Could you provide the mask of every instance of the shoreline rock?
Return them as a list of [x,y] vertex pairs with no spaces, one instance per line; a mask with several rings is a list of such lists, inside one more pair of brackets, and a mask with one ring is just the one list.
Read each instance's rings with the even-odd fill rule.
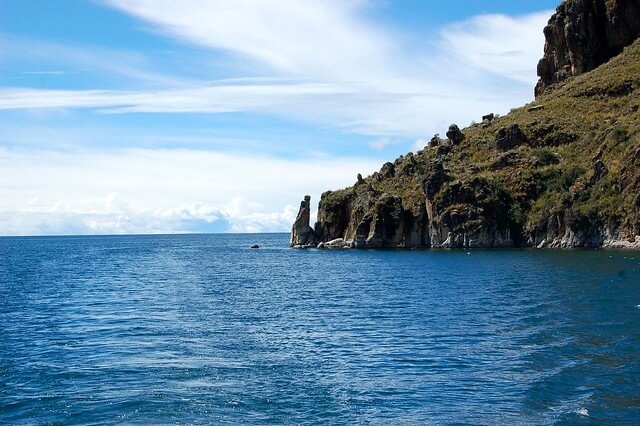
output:
[[310,203],[311,197],[307,194],[301,202],[298,214],[292,228],[290,246],[296,248],[316,247],[320,241],[315,234],[314,229],[310,227]]

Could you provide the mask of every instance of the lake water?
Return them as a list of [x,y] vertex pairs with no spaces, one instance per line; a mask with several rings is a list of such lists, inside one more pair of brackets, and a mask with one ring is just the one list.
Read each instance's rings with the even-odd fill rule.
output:
[[[555,422],[640,422],[640,253],[608,251],[547,251],[525,250],[464,251],[328,251],[288,249],[288,234],[230,235],[0,238],[0,424],[227,423],[252,424],[276,423],[385,424],[463,423],[544,424]],[[255,241],[261,249],[248,248]]]

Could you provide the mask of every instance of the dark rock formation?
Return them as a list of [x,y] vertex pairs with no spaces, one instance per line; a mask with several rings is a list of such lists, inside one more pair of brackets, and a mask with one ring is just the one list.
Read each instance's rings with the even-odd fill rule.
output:
[[510,200],[504,189],[485,179],[477,176],[465,181],[455,180],[449,184],[443,186],[437,195],[432,197],[425,193],[428,207],[429,223],[430,247],[449,248],[510,247],[515,245],[511,235],[511,226],[506,214]]
[[464,135],[456,124],[451,124],[453,125],[450,125],[448,130],[446,134],[447,137],[452,143],[456,145],[464,141],[465,137]]
[[486,127],[491,125],[494,120],[496,117],[494,113],[492,113],[482,116],[482,125]]
[[537,73],[540,78],[535,90],[536,96],[540,95],[546,88],[571,76],[576,76],[594,69],[622,52],[623,48],[634,42],[640,35],[640,2],[636,0],[565,0],[557,9],[544,30],[546,40],[543,58],[538,62]]
[[520,145],[525,143],[527,139],[525,135],[522,131],[517,124],[513,124],[508,127],[499,129],[496,135],[495,141],[497,149],[502,150],[509,150],[514,148]]
[[447,141],[438,146],[436,150],[438,157],[443,157],[450,153],[452,151],[453,147],[451,143]]
[[444,183],[448,180],[448,176],[444,167],[442,161],[437,160],[432,162],[427,165],[423,179],[423,190],[424,194],[428,197],[433,197],[440,189]]
[[387,162],[382,167],[379,173],[380,177],[382,178],[386,178],[393,177],[395,174],[395,167],[393,163]]
[[596,160],[593,166],[593,173],[590,181],[592,185],[601,180],[608,173],[608,169],[602,160],[598,159],[599,160]]
[[311,198],[308,194],[301,203],[297,217],[292,228],[291,241],[290,243],[291,247],[304,247],[315,246],[318,244],[318,240],[313,229],[310,226],[310,202]]

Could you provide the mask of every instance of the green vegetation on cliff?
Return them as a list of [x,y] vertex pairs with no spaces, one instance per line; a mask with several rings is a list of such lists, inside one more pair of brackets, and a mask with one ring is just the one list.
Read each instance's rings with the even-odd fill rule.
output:
[[546,90],[532,103],[513,110],[507,116],[485,120],[459,131],[452,127],[446,139],[434,138],[429,146],[419,152],[402,156],[352,187],[323,194],[316,230],[319,239],[326,241],[335,238],[361,242],[367,247],[390,246],[506,246],[510,245],[597,246],[615,241],[633,241],[640,232],[640,42],[636,41],[622,53],[591,72],[567,79]]

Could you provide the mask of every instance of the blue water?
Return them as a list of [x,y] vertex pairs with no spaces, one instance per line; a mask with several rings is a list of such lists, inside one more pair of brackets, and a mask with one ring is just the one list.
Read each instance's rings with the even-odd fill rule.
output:
[[[287,248],[287,234],[231,235],[14,238],[0,238],[0,424],[239,423],[422,424],[426,423],[531,424],[598,422],[640,423],[640,253],[605,251],[301,251]],[[263,246],[255,251],[248,247],[254,242]]]

